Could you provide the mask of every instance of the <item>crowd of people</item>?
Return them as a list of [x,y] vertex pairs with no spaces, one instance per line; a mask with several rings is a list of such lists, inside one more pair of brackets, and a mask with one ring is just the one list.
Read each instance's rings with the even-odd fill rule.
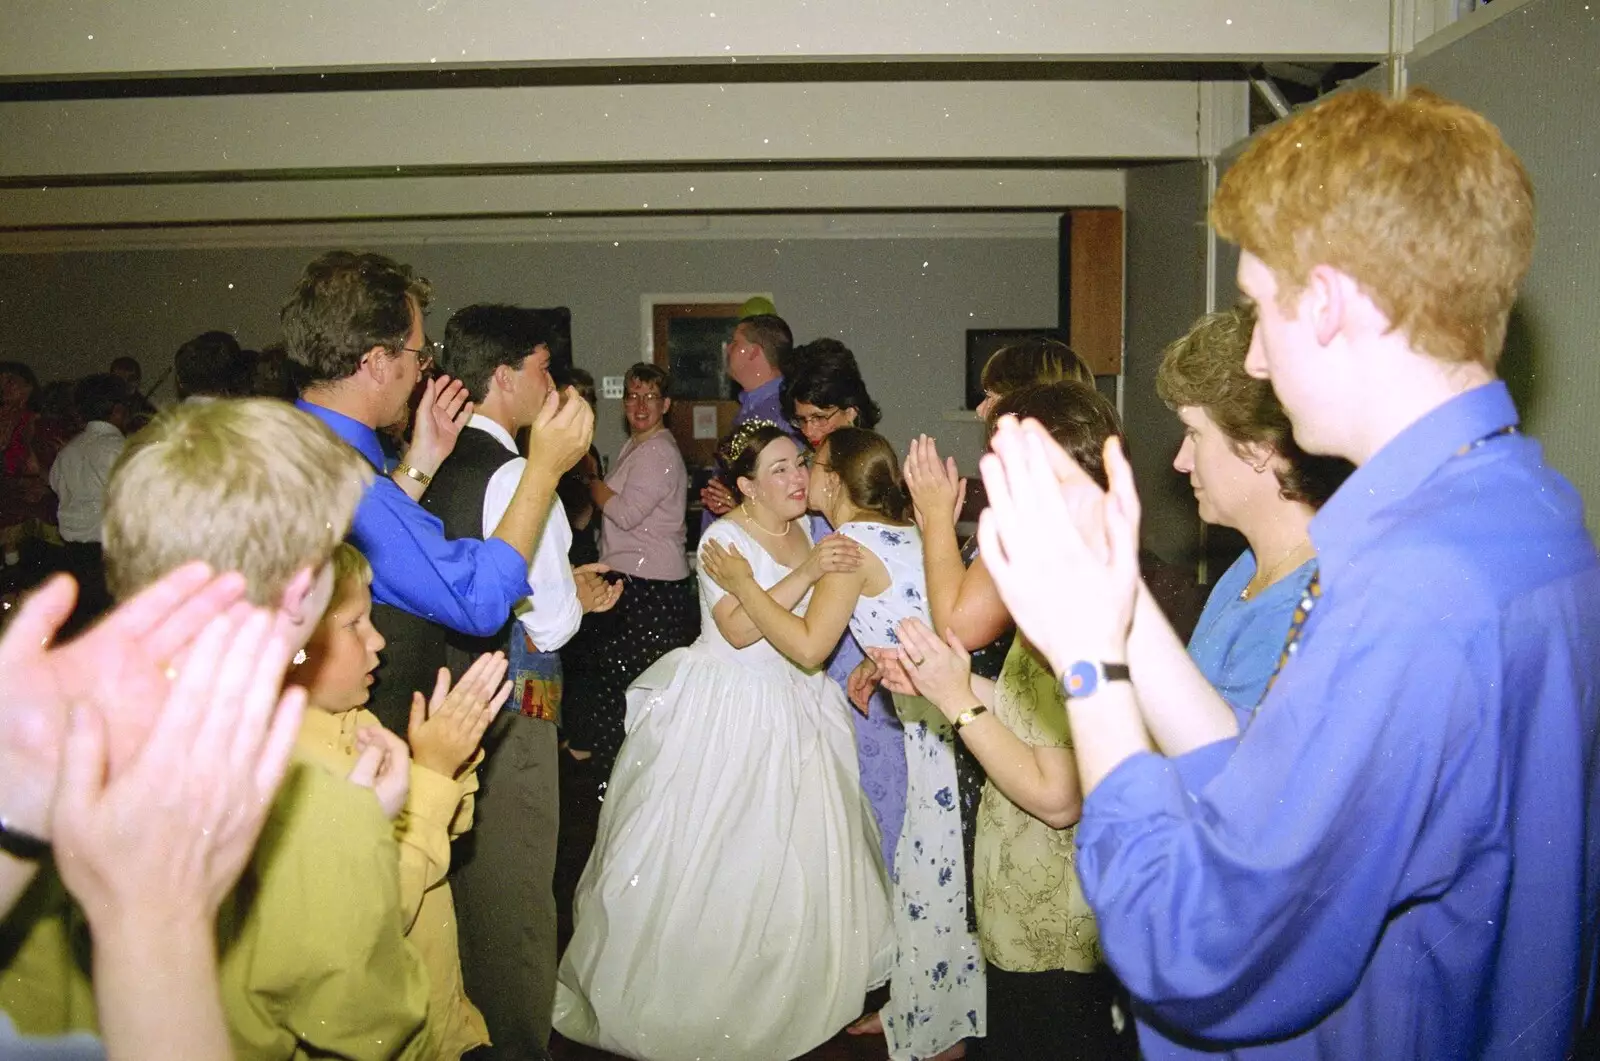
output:
[[[1248,545],[1196,608],[1183,576],[1140,549],[1140,511],[1118,412],[1068,345],[1039,340],[998,351],[986,366],[980,530],[965,544],[957,530],[981,500],[930,436],[894,450],[855,354],[836,338],[799,345],[776,312],[741,319],[725,347],[741,410],[698,497],[668,424],[671,374],[643,363],[625,374],[626,443],[607,468],[593,445],[593,379],[551,372],[558,331],[547,311],[482,303],[455,312],[435,345],[423,329],[432,288],[407,266],[379,255],[333,251],[308,264],[281,310],[285,372],[265,373],[222,332],[186,342],[176,358],[180,403],[157,413],[114,371],[76,384],[74,430],[44,411],[26,367],[0,363],[8,551],[56,535],[66,570],[8,609],[0,664],[0,1052],[9,1057],[540,1058],[561,1037],[642,1061],[797,1059],[841,1033],[878,1038],[891,1061],[1165,1058],[1564,1058],[1587,1049],[1600,944],[1600,566],[1575,493],[1524,434],[1495,365],[1533,240],[1532,188],[1517,158],[1483,117],[1435,96],[1343,92],[1263,132],[1221,180],[1210,219],[1240,250],[1240,306],[1204,316],[1162,352],[1156,390],[1185,430],[1172,467],[1190,480],[1202,520],[1239,531]],[[560,954],[552,889],[563,771],[583,771],[600,819]]]

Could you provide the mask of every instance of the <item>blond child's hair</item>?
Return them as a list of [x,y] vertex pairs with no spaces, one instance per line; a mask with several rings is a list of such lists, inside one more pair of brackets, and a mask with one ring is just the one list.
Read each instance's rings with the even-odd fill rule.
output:
[[335,589],[349,579],[355,579],[362,587],[370,587],[373,573],[370,563],[361,551],[348,542],[342,542],[333,550],[332,559]]
[[1516,290],[1530,263],[1534,238],[1533,188],[1524,167],[1497,130],[1484,116],[1423,89],[1394,100],[1363,89],[1335,94],[1263,132],[1224,175],[1211,205],[1211,221],[1219,234],[1260,259],[1276,275],[1279,306],[1289,312],[1315,266],[1324,263],[1350,276],[1415,349],[1446,362],[1477,362],[1492,368],[1498,360]]
[[303,568],[321,569],[347,532],[361,498],[374,478],[369,463],[316,418],[278,400],[259,398],[184,403],[163,413],[130,439],[116,463],[108,485],[102,536],[109,589],[123,599],[188,561],[205,560],[216,571],[238,571],[248,579],[247,597],[258,606],[275,607],[292,577]]

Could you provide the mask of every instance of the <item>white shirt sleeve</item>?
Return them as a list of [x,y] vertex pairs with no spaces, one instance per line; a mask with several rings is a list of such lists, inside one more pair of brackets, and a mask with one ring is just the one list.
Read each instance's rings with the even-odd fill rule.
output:
[[[529,580],[533,593],[516,604],[512,610],[540,651],[554,651],[565,645],[578,630],[582,616],[568,555],[572,542],[572,532],[563,506],[557,498],[552,505],[529,568]],[[520,480],[526,460],[520,457],[506,463],[492,475],[485,493],[483,515],[483,536],[490,537],[510,504]]]

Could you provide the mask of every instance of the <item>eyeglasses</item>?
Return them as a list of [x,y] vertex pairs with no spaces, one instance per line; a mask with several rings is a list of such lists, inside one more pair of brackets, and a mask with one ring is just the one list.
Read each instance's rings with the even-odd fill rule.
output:
[[418,355],[419,371],[425,374],[430,370],[438,357],[442,355],[443,343],[425,339],[422,348],[401,347],[401,352],[410,352]]
[[663,396],[659,394],[650,394],[626,393],[622,400],[624,404],[656,403],[663,400]]
[[838,407],[825,412],[806,415],[798,415],[790,418],[790,422],[798,429],[803,431],[809,427],[821,427],[839,415],[843,410]]

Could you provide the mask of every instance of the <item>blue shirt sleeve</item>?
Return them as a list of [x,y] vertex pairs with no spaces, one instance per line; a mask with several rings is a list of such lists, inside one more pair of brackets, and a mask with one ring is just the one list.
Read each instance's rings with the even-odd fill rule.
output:
[[531,594],[527,561],[507,543],[498,539],[446,539],[442,522],[411,499],[391,480],[380,477],[362,500],[352,525],[351,540],[366,556],[373,569],[372,595],[375,601],[396,607],[457,631],[476,636],[492,635],[508,621],[514,603]]
[[1330,1012],[1351,995],[1391,911],[1434,882],[1419,879],[1408,858],[1426,827],[1433,847],[1462,849],[1482,834],[1491,803],[1459,792],[1443,816],[1429,801],[1450,753],[1459,755],[1486,675],[1472,663],[1473,652],[1431,626],[1414,605],[1368,589],[1340,609],[1326,596],[1306,635],[1317,651],[1299,653],[1229,757],[1221,754],[1231,741],[1196,750],[1184,766],[1146,753],[1123,762],[1088,795],[1077,833],[1078,873],[1095,911],[1107,959],[1152,1021],[1194,1036],[1226,1042],[1247,1042],[1297,1033]]

